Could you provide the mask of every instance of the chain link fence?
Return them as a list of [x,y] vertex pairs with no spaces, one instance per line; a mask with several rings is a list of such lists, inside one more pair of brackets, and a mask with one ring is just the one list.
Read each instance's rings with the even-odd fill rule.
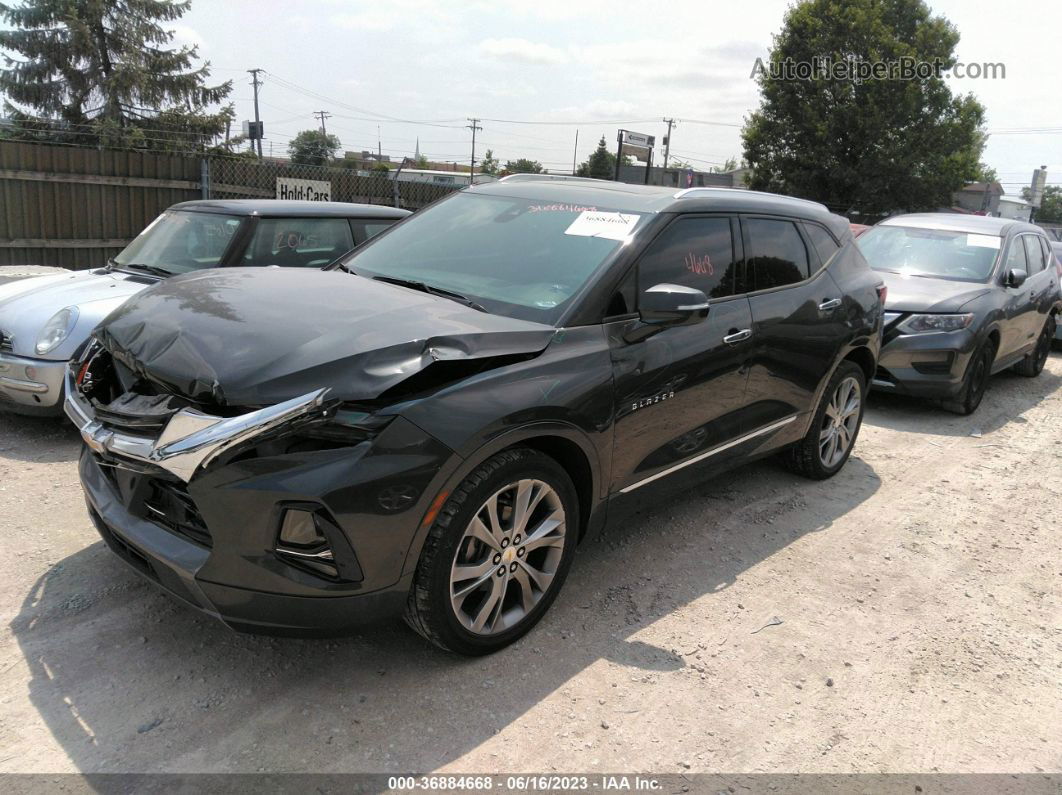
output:
[[[390,205],[412,210],[416,210],[456,190],[461,186],[435,184],[431,182],[402,180],[397,172],[362,172],[352,169],[233,158],[211,158],[207,160],[206,197],[221,199],[260,198],[278,198],[282,196],[281,186],[288,189],[302,187],[314,191],[323,190],[326,182],[331,201]],[[291,183],[292,180],[311,182],[318,185],[302,186]],[[294,191],[289,190],[288,197],[296,197]]]

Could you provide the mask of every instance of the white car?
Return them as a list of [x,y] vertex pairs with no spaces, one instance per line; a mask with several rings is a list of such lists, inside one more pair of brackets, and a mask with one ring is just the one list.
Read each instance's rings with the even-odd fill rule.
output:
[[407,215],[409,211],[381,206],[333,202],[254,200],[205,200],[178,204],[165,211],[104,268],[43,276],[0,286],[0,409],[26,414],[59,416],[62,412],[64,375],[69,361],[99,322],[134,294],[170,276],[206,268],[244,266],[322,267]]

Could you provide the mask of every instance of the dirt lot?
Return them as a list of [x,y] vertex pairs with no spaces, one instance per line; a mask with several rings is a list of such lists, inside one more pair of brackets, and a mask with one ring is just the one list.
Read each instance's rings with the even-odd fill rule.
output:
[[342,641],[291,641],[240,636],[171,602],[133,574],[101,544],[87,519],[76,476],[77,438],[65,424],[0,417],[0,513],[6,541],[0,548],[0,771],[525,771],[1029,772],[1062,770],[1062,556],[1059,551],[1062,474],[1062,355],[1054,353],[1040,379],[997,376],[978,414],[962,419],[907,400],[875,398],[851,463],[828,483],[803,482],[766,461],[690,490],[584,547],[560,599],[540,627],[516,646],[489,659],[467,660],[435,651],[401,625]]

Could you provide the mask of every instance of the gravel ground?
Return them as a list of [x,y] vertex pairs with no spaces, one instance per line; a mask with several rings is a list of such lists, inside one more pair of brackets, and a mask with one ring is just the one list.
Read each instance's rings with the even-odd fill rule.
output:
[[998,375],[977,415],[962,419],[904,399],[873,398],[854,457],[839,476],[825,483],[803,481],[764,461],[700,485],[674,484],[669,498],[582,548],[564,591],[540,627],[515,646],[488,659],[467,660],[437,652],[399,624],[339,642],[243,637],[172,602],[137,577],[102,545],[86,517],[75,470],[77,435],[65,424],[0,416],[0,513],[8,541],[0,547],[0,772],[124,771],[515,772],[583,771],[721,772],[1026,772],[1062,770],[1062,609],[1058,519],[1062,505],[1062,355],[1055,353],[1038,380]]

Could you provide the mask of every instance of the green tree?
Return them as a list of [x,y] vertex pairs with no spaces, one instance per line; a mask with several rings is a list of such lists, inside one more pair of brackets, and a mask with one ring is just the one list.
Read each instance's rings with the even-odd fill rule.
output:
[[206,109],[224,100],[232,89],[231,81],[209,86],[209,61],[198,67],[196,47],[170,47],[173,33],[162,26],[179,18],[190,8],[190,0],[24,0],[19,7],[0,2],[0,19],[13,29],[0,31],[0,48],[6,51],[0,71],[0,91],[8,97],[4,108],[24,137],[54,137],[160,149],[199,147],[223,133],[234,115],[231,106],[216,113]]
[[543,172],[543,167],[540,162],[524,158],[520,158],[514,161],[510,160],[505,162],[504,170],[509,173],[533,173],[537,174]]
[[481,173],[488,175],[494,176],[498,174],[500,167],[498,159],[494,157],[492,149],[487,149],[481,161]]
[[736,158],[731,157],[726,159],[723,165],[712,167],[711,171],[715,173],[725,173],[737,169],[739,166],[738,162]]
[[973,173],[969,175],[968,182],[977,182],[990,183],[998,181],[998,173],[995,169],[982,162],[977,167]]
[[[1047,223],[1062,223],[1062,186],[1055,185],[1045,187],[1040,208],[1034,210],[1034,217],[1036,221]],[[1031,197],[1031,189],[1025,186],[1022,190],[1022,198],[1028,202]]]
[[314,165],[321,166],[330,163],[341,146],[341,142],[336,136],[325,133],[318,129],[300,131],[289,143],[288,150],[291,162],[295,164]]
[[861,79],[853,67],[847,76],[835,70],[818,70],[808,79],[783,73],[802,64],[846,64],[899,63],[907,57],[918,63],[952,67],[959,33],[944,17],[933,16],[924,0],[805,0],[789,7],[766,65],[757,60],[756,68],[762,104],[748,119],[742,132],[746,162],[753,170],[750,187],[814,198],[840,210],[857,209],[868,214],[951,205],[951,195],[977,169],[984,144],[984,108],[972,95],[954,96],[940,73],[913,79]]
[[609,151],[604,136],[602,136],[597,147],[587,160],[578,167],[576,175],[580,176],[611,180],[615,178],[616,155]]
[[668,160],[668,169],[692,170],[696,170],[689,162],[680,158],[673,157]]

